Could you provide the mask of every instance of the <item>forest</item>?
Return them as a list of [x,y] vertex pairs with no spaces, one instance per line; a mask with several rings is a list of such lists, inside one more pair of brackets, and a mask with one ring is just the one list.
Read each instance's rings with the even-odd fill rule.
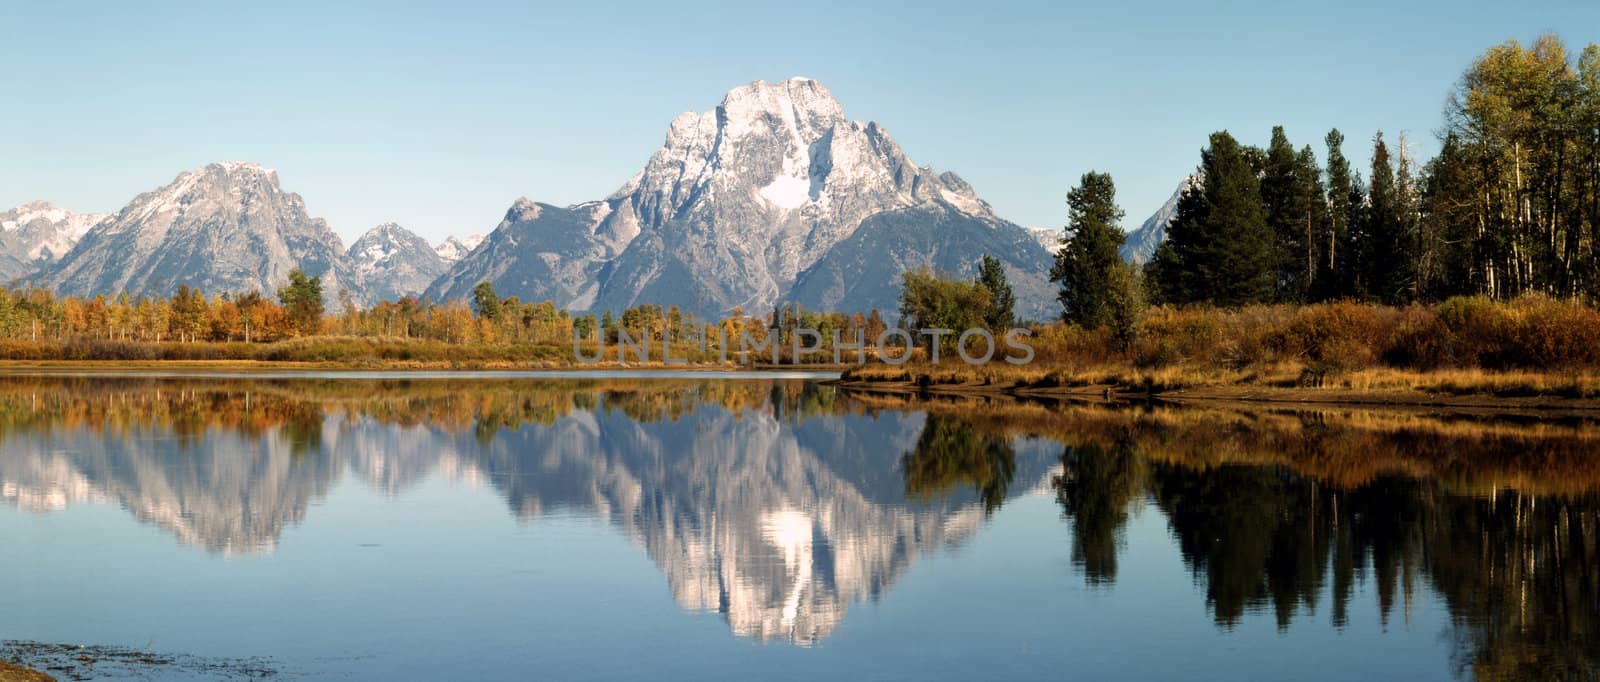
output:
[[1296,149],[1280,126],[1273,130],[1267,149],[1243,146],[1226,131],[1213,133],[1168,230],[1168,237],[1146,269],[1153,301],[1174,303],[1209,302],[1223,305],[1353,299],[1400,305],[1474,294],[1505,301],[1527,294],[1593,300],[1600,292],[1600,262],[1595,247],[1600,234],[1600,45],[1591,44],[1575,57],[1556,35],[1544,35],[1527,48],[1513,40],[1487,50],[1463,74],[1446,104],[1438,155],[1419,165],[1403,133],[1391,143],[1380,130],[1372,135],[1371,165],[1364,176],[1344,155],[1345,134],[1336,129],[1325,134],[1322,162],[1311,144]]

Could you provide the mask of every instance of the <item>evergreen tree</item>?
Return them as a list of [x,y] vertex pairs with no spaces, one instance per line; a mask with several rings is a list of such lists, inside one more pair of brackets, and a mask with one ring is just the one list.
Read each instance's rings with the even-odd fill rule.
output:
[[1414,258],[1409,236],[1401,222],[1403,210],[1397,182],[1387,147],[1380,132],[1375,136],[1372,163],[1372,177],[1357,254],[1360,260],[1356,289],[1357,293],[1388,304],[1398,304],[1410,301],[1413,283],[1412,270]]
[[1308,144],[1297,154],[1295,163],[1296,193],[1294,204],[1294,218],[1295,228],[1299,235],[1300,252],[1296,254],[1295,263],[1301,287],[1297,301],[1311,300],[1315,295],[1316,280],[1324,242],[1318,237],[1328,231],[1328,208],[1320,169],[1314,152]]
[[1065,230],[1064,245],[1057,255],[1051,279],[1061,285],[1058,297],[1063,307],[1063,319],[1090,328],[1102,327],[1112,322],[1113,312],[1111,298],[1112,268],[1122,263],[1118,252],[1126,237],[1119,224],[1124,212],[1116,205],[1114,183],[1110,175],[1091,171],[1082,176],[1079,185],[1068,192],[1069,221]]
[[1212,134],[1209,146],[1202,153],[1199,187],[1186,191],[1179,201],[1177,213],[1168,230],[1168,240],[1152,260],[1150,274],[1158,289],[1158,300],[1168,303],[1213,302],[1222,305],[1236,305],[1271,300],[1275,290],[1276,262],[1274,256],[1273,237],[1261,199],[1261,189],[1249,154],[1226,130]]
[[1458,295],[1491,294],[1484,274],[1488,269],[1491,248],[1477,219],[1477,202],[1472,200],[1477,191],[1477,172],[1458,136],[1447,132],[1438,155],[1428,164],[1422,195],[1422,215],[1419,225],[1422,256],[1419,272],[1423,298],[1435,301]]
[[501,314],[501,301],[495,291],[491,282],[484,281],[474,286],[472,304],[477,317],[493,321],[499,321]]
[[1395,180],[1396,225],[1400,242],[1405,251],[1397,256],[1403,259],[1404,275],[1404,291],[1397,301],[1414,302],[1420,299],[1422,258],[1420,228],[1420,191],[1406,137],[1403,131],[1398,137],[1399,146]]
[[1304,242],[1301,182],[1297,154],[1287,138],[1282,126],[1274,126],[1261,177],[1261,197],[1274,238],[1273,254],[1276,265],[1276,299],[1282,301],[1298,301],[1304,299]]
[[1316,284],[1313,288],[1316,299],[1327,300],[1350,296],[1352,292],[1348,249],[1351,233],[1351,219],[1359,210],[1357,183],[1348,161],[1342,152],[1343,135],[1338,129],[1332,129],[1325,138],[1328,149],[1327,168],[1327,192],[1328,220],[1319,241],[1324,245]]
[[1001,260],[984,253],[981,263],[977,282],[989,292],[988,304],[983,317],[987,328],[993,331],[1002,331],[1010,329],[1015,323],[1014,307],[1015,299],[1012,289],[1008,282]]

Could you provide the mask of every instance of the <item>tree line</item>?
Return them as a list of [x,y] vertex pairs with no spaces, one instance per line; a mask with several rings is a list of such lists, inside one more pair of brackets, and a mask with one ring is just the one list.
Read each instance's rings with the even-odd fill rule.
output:
[[1475,295],[1505,300],[1528,294],[1595,300],[1600,292],[1600,45],[1589,44],[1576,59],[1558,37],[1545,35],[1526,47],[1513,40],[1486,50],[1466,69],[1447,103],[1438,156],[1419,166],[1401,136],[1393,149],[1380,131],[1372,137],[1372,161],[1365,178],[1344,156],[1345,135],[1335,128],[1323,138],[1324,161],[1310,145],[1295,148],[1282,127],[1274,128],[1266,149],[1243,145],[1226,131],[1213,133],[1167,227],[1167,238],[1140,272],[1123,265],[1116,252],[1124,240],[1111,177],[1088,172],[1068,195],[1069,223],[1053,277],[1061,284],[1065,319],[1089,326],[1131,329],[1128,319],[1141,303],[1234,305],[1355,300],[1398,305]]

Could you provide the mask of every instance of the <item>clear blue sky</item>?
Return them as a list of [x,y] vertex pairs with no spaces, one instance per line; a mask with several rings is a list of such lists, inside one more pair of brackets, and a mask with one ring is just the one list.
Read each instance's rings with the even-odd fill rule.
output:
[[1264,144],[1272,124],[1284,124],[1294,144],[1315,143],[1333,125],[1345,131],[1350,156],[1364,163],[1373,131],[1408,132],[1421,154],[1432,154],[1446,94],[1473,57],[1494,43],[1555,30],[1575,48],[1600,39],[1600,2],[1137,2],[1055,3],[1048,2],[780,3],[382,3],[336,9],[317,3],[88,3],[0,0],[0,207],[43,198],[78,211],[110,211],[192,167],[219,160],[251,160],[277,169],[283,183],[347,239],[391,219],[435,240],[451,233],[488,232],[518,195],[561,205],[603,197],[622,184],[662,142],[668,122],[681,111],[710,109],[738,83],[803,75],[831,88],[852,118],[881,122],[916,162],[963,174],[1004,217],[1026,225],[1061,225],[1064,192],[1087,169],[1112,172],[1131,228],[1156,208],[1194,165],[1208,132],[1226,128],[1248,143]]

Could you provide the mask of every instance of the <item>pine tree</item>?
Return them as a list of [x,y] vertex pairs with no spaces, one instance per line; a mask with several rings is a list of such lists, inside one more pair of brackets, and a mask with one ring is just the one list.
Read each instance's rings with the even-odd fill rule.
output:
[[1324,246],[1316,284],[1314,299],[1325,300],[1347,297],[1352,294],[1349,255],[1346,250],[1350,243],[1351,217],[1358,212],[1360,205],[1355,179],[1348,161],[1341,151],[1344,137],[1338,129],[1332,129],[1325,138],[1328,149],[1327,168],[1327,205],[1329,214],[1325,229],[1319,240]]
[[1110,175],[1091,171],[1080,178],[1080,184],[1068,192],[1069,222],[1065,230],[1064,245],[1057,255],[1051,279],[1061,285],[1058,298],[1063,307],[1063,319],[1090,328],[1102,327],[1112,322],[1113,313],[1111,300],[1112,268],[1121,263],[1118,251],[1126,237],[1119,224],[1124,212],[1116,205],[1114,183]]
[[1180,197],[1177,214],[1169,227],[1167,242],[1151,261],[1150,274],[1157,287],[1159,301],[1169,303],[1211,302],[1223,305],[1237,305],[1270,300],[1274,293],[1276,268],[1272,234],[1261,199],[1260,185],[1248,153],[1226,130],[1212,134],[1209,147],[1202,152],[1201,183]]
[[472,303],[477,317],[497,322],[501,316],[501,302],[491,282],[483,281],[476,285],[473,290],[473,298]]
[[1405,286],[1399,301],[1412,302],[1420,300],[1422,257],[1419,226],[1420,218],[1420,191],[1405,133],[1401,132],[1398,137],[1399,146],[1396,173],[1396,224],[1400,241],[1405,251],[1398,256],[1404,259],[1402,264],[1405,268]]
[[1015,322],[1014,308],[1015,298],[1000,260],[984,253],[981,263],[977,282],[989,292],[988,304],[984,314],[984,319],[988,330],[1002,332],[1011,328]]
[[1409,236],[1401,222],[1403,208],[1400,201],[1399,190],[1387,147],[1380,132],[1375,136],[1372,163],[1372,177],[1357,254],[1360,261],[1356,291],[1370,298],[1389,304],[1400,304],[1411,300],[1414,258]]
[[1273,232],[1273,255],[1276,269],[1275,282],[1277,301],[1299,301],[1305,298],[1304,256],[1306,248],[1304,230],[1304,213],[1301,209],[1302,191],[1298,156],[1287,138],[1282,126],[1274,126],[1265,158],[1261,182],[1261,198],[1267,213],[1267,221]]
[[1301,290],[1297,300],[1306,301],[1314,298],[1317,277],[1324,243],[1319,237],[1328,231],[1328,207],[1320,169],[1314,152],[1308,144],[1297,155],[1295,164],[1296,186],[1296,196],[1294,204],[1294,226],[1299,235],[1300,253],[1296,255],[1295,264],[1298,271]]
[[1478,237],[1480,231],[1475,216],[1475,202],[1460,199],[1472,196],[1476,185],[1472,166],[1457,135],[1447,132],[1438,155],[1429,162],[1424,175],[1426,179],[1421,192],[1421,215],[1418,222],[1420,261],[1418,274],[1421,299],[1435,301],[1457,295],[1488,294],[1482,287],[1483,258]]

